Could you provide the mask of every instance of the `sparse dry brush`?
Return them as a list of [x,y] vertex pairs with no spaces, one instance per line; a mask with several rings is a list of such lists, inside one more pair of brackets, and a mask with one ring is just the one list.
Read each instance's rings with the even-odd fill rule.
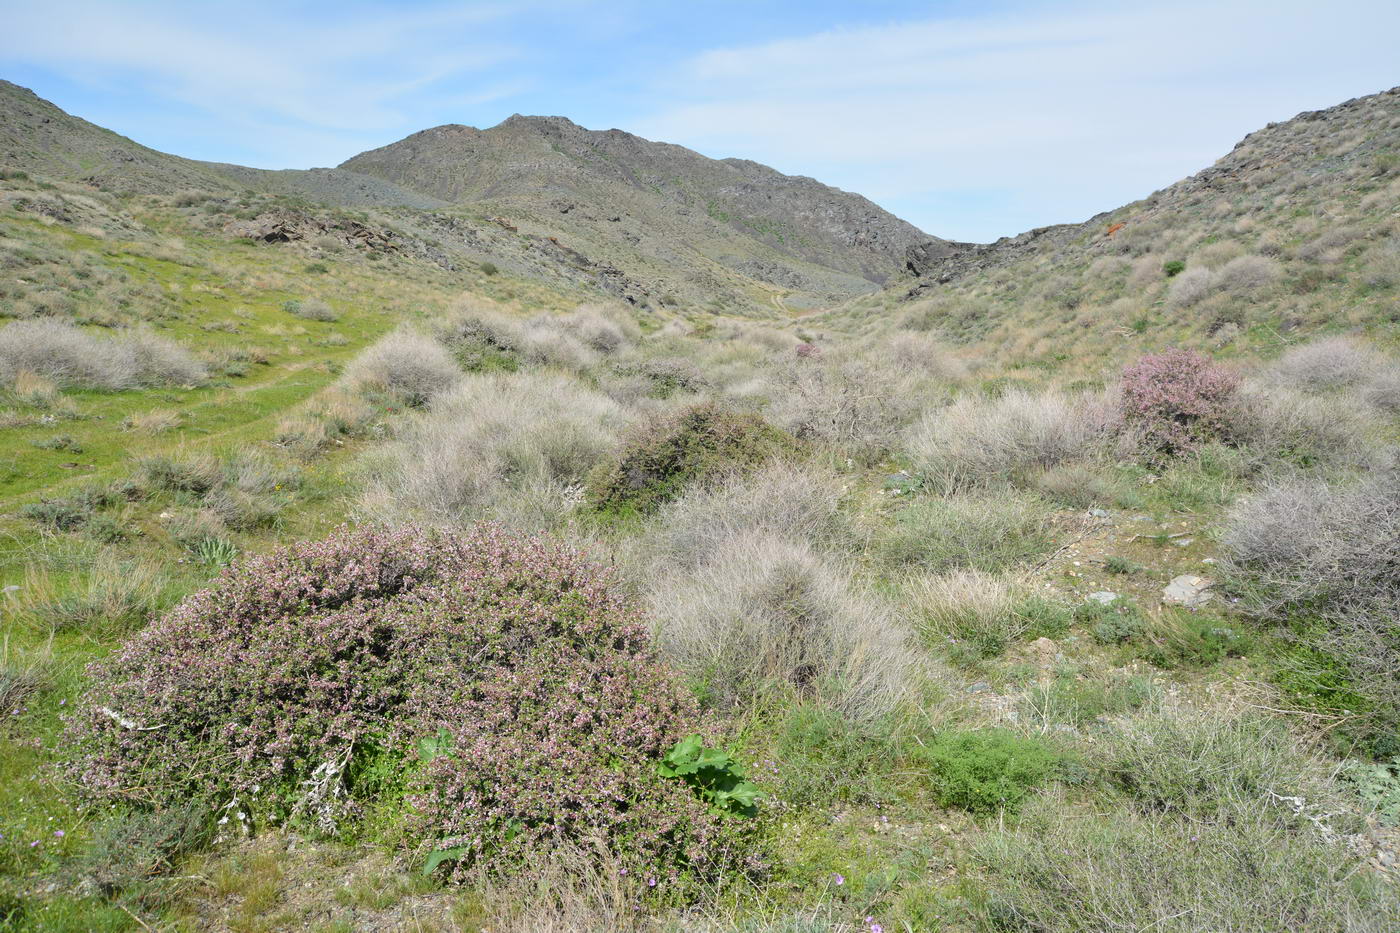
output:
[[1224,537],[1230,572],[1250,611],[1266,619],[1288,622],[1292,638],[1339,661],[1368,708],[1349,711],[1369,722],[1371,731],[1393,730],[1400,719],[1400,688],[1394,674],[1400,666],[1400,641],[1394,622],[1400,615],[1400,479],[1400,469],[1393,464],[1350,486],[1333,486],[1319,480],[1285,483],[1268,488],[1238,505],[1231,514]]

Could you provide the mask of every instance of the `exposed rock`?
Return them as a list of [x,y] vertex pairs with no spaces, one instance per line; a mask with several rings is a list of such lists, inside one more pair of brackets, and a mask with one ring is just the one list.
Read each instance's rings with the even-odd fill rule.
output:
[[1119,598],[1119,594],[1111,591],[1098,591],[1088,595],[1087,600],[1097,602],[1104,605],[1109,605]]
[[1194,575],[1181,575],[1172,579],[1163,592],[1163,598],[1165,602],[1182,605],[1189,608],[1193,608],[1202,605],[1209,600],[1211,595],[1209,591],[1214,584],[1210,579]]

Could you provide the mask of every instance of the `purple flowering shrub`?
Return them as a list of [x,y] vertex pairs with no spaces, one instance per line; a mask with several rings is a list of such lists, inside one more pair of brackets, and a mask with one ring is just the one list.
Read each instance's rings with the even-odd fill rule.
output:
[[1233,373],[1198,352],[1170,348],[1162,353],[1147,355],[1125,368],[1122,379],[1121,410],[1125,421],[1141,430],[1144,444],[1151,450],[1167,454],[1191,451],[1203,441],[1224,431],[1238,380]]
[[684,784],[659,778],[656,762],[696,724],[695,702],[655,656],[638,613],[603,570],[562,545],[486,526],[464,536],[417,530],[340,530],[325,541],[299,543],[237,565],[92,668],[94,687],[68,737],[83,752],[73,768],[82,788],[96,801],[137,801],[157,808],[195,797],[269,821],[311,817],[329,829],[358,814],[356,763],[397,761],[398,778],[383,785],[403,788],[403,830],[422,851],[449,852],[454,877],[487,862],[496,869],[518,866],[539,848],[568,844],[607,850],[631,866],[658,878],[717,872],[740,853],[748,829],[708,807]]

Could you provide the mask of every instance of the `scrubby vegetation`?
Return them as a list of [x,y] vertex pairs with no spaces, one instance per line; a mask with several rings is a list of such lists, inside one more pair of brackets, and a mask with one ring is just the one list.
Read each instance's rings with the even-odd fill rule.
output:
[[[1184,183],[1084,228],[1047,231],[931,287],[920,278],[789,321],[766,292],[741,315],[679,297],[611,301],[593,284],[506,257],[564,253],[560,243],[464,212],[344,211],[254,192],[123,193],[7,175],[0,180],[0,266],[22,272],[0,290],[0,511],[0,925],[22,930],[304,929],[848,931],[1391,930],[1400,926],[1395,872],[1400,740],[1397,441],[1400,437],[1393,173],[1375,167],[1397,118],[1371,114],[1296,166],[1274,155],[1310,136],[1287,123],[1245,143],[1261,164],[1252,188]],[[516,250],[459,262],[421,236],[427,219]],[[324,227],[302,239],[260,240],[245,225],[270,214]]]

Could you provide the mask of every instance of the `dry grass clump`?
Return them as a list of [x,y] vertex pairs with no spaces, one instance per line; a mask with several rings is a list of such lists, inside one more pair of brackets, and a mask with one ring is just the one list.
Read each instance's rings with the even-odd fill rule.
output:
[[347,367],[343,379],[345,385],[351,392],[386,396],[391,400],[410,407],[421,407],[453,387],[462,378],[462,372],[451,354],[437,341],[423,334],[407,330],[400,330],[389,334],[359,354]]
[[438,398],[424,415],[404,425],[397,439],[371,457],[361,509],[370,517],[387,520],[419,519],[431,522],[467,523],[491,516],[512,525],[538,527],[552,525],[581,501],[581,487],[586,474],[616,445],[627,416],[615,402],[560,373],[468,374],[452,391]]
[[855,718],[871,718],[891,709],[910,687],[916,664],[905,643],[905,634],[882,602],[852,581],[850,568],[833,558],[818,554],[810,545],[772,534],[744,533],[729,539],[696,568],[659,574],[647,589],[647,603],[656,621],[656,640],[660,650],[696,684],[707,702],[722,708],[741,708],[785,697],[809,697]]
[[1374,419],[1365,407],[1348,397],[1337,395],[1320,396],[1304,394],[1280,384],[1266,376],[1263,380],[1247,380],[1239,386],[1227,418],[1227,429],[1231,440],[1269,458],[1306,466],[1318,464],[1338,466],[1363,465],[1374,457],[1372,437],[1375,431]]
[[1267,377],[1277,383],[1315,392],[1347,387],[1363,382],[1383,366],[1383,359],[1375,350],[1349,337],[1340,336],[1319,339],[1289,350],[1265,372]]
[[822,551],[842,551],[855,543],[856,533],[841,506],[847,492],[838,476],[813,466],[778,459],[751,472],[728,476],[717,483],[693,487],[663,507],[633,548],[639,562],[683,572],[697,568],[727,546],[727,542],[744,535],[776,536],[806,543]]
[[155,567],[143,561],[124,560],[111,551],[101,551],[91,565],[71,576],[58,576],[41,566],[28,566],[23,584],[14,601],[13,618],[22,624],[54,632],[84,632],[99,626],[134,628],[167,603],[167,581]]
[[1229,260],[1215,273],[1215,287],[1225,290],[1240,292],[1260,289],[1276,282],[1281,276],[1281,267],[1277,261],[1261,256],[1245,255]]
[[59,388],[50,380],[31,371],[22,370],[15,374],[12,389],[15,397],[24,404],[46,408],[60,401]]
[[969,376],[969,368],[966,362],[954,355],[941,343],[929,335],[906,331],[900,331],[881,344],[874,347],[871,352],[877,362],[893,366],[898,373],[912,374],[939,381],[953,383],[960,382]]
[[182,414],[177,410],[156,408],[145,412],[134,413],[123,419],[122,429],[149,436],[167,433],[179,427],[182,421]]
[[0,646],[0,716],[13,716],[22,710],[30,697],[48,688],[53,680],[55,664],[51,642],[24,651],[12,646],[8,634]]
[[946,642],[969,648],[978,656],[994,656],[1023,634],[1029,623],[1017,610],[1025,597],[1022,587],[1007,578],[977,570],[959,569],[944,575],[913,578],[905,585],[905,594],[920,635],[931,644]]
[[37,375],[61,388],[84,388],[116,391],[143,386],[200,384],[208,377],[204,366],[187,351],[173,343],[146,331],[137,331],[115,338],[99,338],[63,321],[40,319],[13,322],[0,329],[0,385],[15,383],[22,373]]
[[314,298],[309,299],[291,300],[283,304],[284,310],[296,317],[306,320],[331,323],[339,320],[339,314],[322,300]]
[[635,323],[618,312],[611,312],[600,306],[583,306],[567,315],[540,314],[524,320],[510,315],[494,305],[474,301],[464,304],[445,321],[438,325],[437,335],[468,371],[515,370],[522,365],[553,366],[578,373],[595,365],[601,355],[610,355],[624,350],[634,342],[638,333]]
[[563,325],[594,350],[605,355],[612,355],[636,343],[641,335],[640,329],[625,309],[620,307],[594,304],[582,304],[563,318]]
[[977,929],[1003,929],[1011,922],[1039,929],[1254,930],[1340,930],[1380,933],[1400,923],[1400,899],[1391,885],[1365,869],[1343,838],[1358,827],[1322,762],[1296,747],[1286,728],[1271,719],[1218,712],[1157,708],[1105,732],[1096,744],[1097,765],[1112,796],[1083,809],[1064,794],[1047,794],[1032,802],[1015,828],[988,834],[973,851],[987,872],[988,896],[978,915]]
[[995,399],[977,395],[962,395],[948,406],[930,411],[907,434],[907,449],[917,469],[941,488],[973,486],[1008,478],[1026,470],[1047,468],[1090,454],[1108,441],[1118,420],[1111,400],[1105,396],[1073,395],[1054,390],[1035,393],[1014,387]]
[[1190,307],[1204,300],[1215,288],[1215,274],[1209,269],[1202,266],[1193,266],[1174,277],[1168,289],[1167,301],[1170,306],[1178,308]]
[[965,493],[944,497],[932,497],[915,500],[896,513],[894,520],[876,535],[869,550],[885,564],[895,568],[916,568],[934,572],[965,567],[991,572],[1021,564],[1046,551],[1052,544],[1047,506],[1033,497],[978,495]]
[[1373,407],[1391,416],[1400,415],[1400,365],[1387,369],[1377,374],[1364,388],[1363,397]]

